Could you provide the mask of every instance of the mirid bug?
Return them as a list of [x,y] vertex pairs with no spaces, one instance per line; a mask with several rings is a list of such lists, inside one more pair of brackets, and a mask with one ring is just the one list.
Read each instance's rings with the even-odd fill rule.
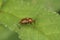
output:
[[31,18],[24,18],[22,19],[21,19],[20,23],[23,24],[31,24],[35,21]]

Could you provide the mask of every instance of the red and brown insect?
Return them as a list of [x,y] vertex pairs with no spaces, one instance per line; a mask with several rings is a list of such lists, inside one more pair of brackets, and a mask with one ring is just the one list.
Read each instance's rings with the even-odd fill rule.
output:
[[24,18],[22,19],[21,19],[20,23],[23,24],[31,24],[35,21],[31,18]]

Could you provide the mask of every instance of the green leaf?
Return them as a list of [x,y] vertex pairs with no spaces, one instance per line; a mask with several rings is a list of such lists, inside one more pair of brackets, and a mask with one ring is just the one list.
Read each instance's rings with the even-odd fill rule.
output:
[[17,33],[12,31],[5,27],[4,26],[3,24],[0,24],[0,40],[20,40]]
[[[18,34],[20,39],[23,40],[60,40],[60,15],[59,15],[55,12],[53,11],[56,10],[52,7],[51,2],[53,1],[47,0],[7,0],[3,3],[5,3],[2,8],[1,7],[2,12],[0,12],[0,23],[4,24],[4,28],[5,27],[12,31],[17,33]],[[35,20],[35,23],[31,24],[27,24],[23,25],[22,23],[22,25],[19,23],[21,19],[25,18],[26,17],[31,18]],[[16,40],[12,38],[12,34],[11,36],[11,39]],[[7,39],[9,40],[9,38]],[[3,31],[2,30],[2,32],[3,32]],[[10,32],[10,34],[11,34],[11,33]]]
[[2,2],[4,1],[0,0],[0,9],[2,5]]
[[60,4],[60,0],[50,0],[51,4],[51,8],[52,6],[53,10],[59,10],[60,9],[60,5],[58,4]]

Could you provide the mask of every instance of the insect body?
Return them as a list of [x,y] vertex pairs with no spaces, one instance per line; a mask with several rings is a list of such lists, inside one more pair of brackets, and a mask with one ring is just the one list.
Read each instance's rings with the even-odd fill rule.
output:
[[24,18],[19,22],[22,24],[31,24],[35,21],[31,18]]
[[28,23],[32,24],[34,22],[32,18],[28,18]]

